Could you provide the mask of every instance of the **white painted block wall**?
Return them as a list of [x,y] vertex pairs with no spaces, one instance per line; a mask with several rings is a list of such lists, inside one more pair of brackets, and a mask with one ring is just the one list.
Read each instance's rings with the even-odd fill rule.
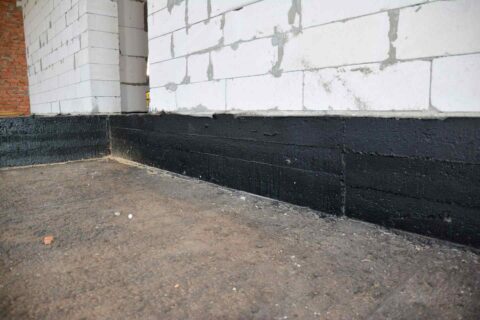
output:
[[332,113],[354,111],[358,113],[383,112],[442,115],[442,113],[480,112],[480,0],[368,0],[192,0],[184,1],[148,0],[148,16],[150,59],[151,112],[170,111],[185,113],[255,111],[268,112],[276,110],[305,113],[310,111]]
[[139,0],[116,0],[118,4],[119,24],[120,75],[121,91],[121,112],[143,112],[147,111],[146,92],[148,90],[146,70],[147,68],[148,44],[144,13],[146,2]]
[[27,57],[31,112],[35,114],[101,113],[112,112],[120,112],[120,93],[118,16],[117,3],[107,0],[23,0],[22,4],[23,10]]

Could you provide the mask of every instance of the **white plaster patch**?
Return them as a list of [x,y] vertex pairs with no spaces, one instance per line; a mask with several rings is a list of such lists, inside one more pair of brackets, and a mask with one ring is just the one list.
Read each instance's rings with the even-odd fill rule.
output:
[[308,27],[327,23],[357,17],[368,14],[392,9],[426,2],[429,0],[370,0],[366,1],[352,0],[309,0],[305,1],[302,1],[302,23],[304,27]]
[[368,64],[351,67],[331,68],[311,72],[305,71],[305,107],[310,110],[370,110],[375,111],[402,110],[427,110],[429,105],[430,61],[417,61],[391,65],[382,69],[381,64]]
[[208,80],[208,76],[207,74],[209,66],[209,53],[204,53],[206,54],[192,55],[188,57],[188,73],[191,82],[195,82],[204,81]]
[[231,46],[225,47],[220,50],[211,52],[213,66],[214,78],[216,79],[231,78],[243,76],[256,75],[268,73],[272,68],[277,58],[277,48],[273,46],[270,39],[261,39],[253,41],[239,44],[238,47],[232,48]]
[[175,92],[169,90],[165,88],[150,88],[150,98],[149,111],[152,112],[167,111],[171,111],[175,110],[176,106],[176,101]]
[[250,77],[227,80],[227,110],[264,110],[268,109],[289,110],[302,110],[302,72],[294,72],[292,73],[285,73],[280,77],[275,77],[271,75],[267,75],[254,77]]
[[182,111],[182,109],[190,109],[191,113],[200,112],[204,112],[208,110],[212,110],[225,111],[225,81],[221,80],[222,81],[213,81],[189,84],[179,86],[176,91],[177,99],[177,110]]
[[169,34],[164,36],[155,38],[149,41],[149,59],[150,63],[153,63],[166,60],[173,58],[172,53],[171,35]]
[[182,56],[196,52],[219,45],[222,38],[221,21],[221,16],[211,20],[207,23],[199,23],[192,26],[188,30],[184,29],[180,30],[174,33],[174,46],[175,56]]
[[400,10],[398,32],[398,38],[395,43],[397,50],[397,57],[400,59],[408,59],[425,57],[480,52],[480,1],[476,0],[458,0],[456,1],[438,1],[429,3],[419,7],[407,8]]
[[467,55],[434,59],[432,73],[432,105],[440,111],[449,112],[461,111],[480,112],[480,54]]
[[168,0],[148,0],[147,3],[148,16],[149,15],[151,15],[156,12],[166,8],[168,3]]
[[208,19],[208,0],[189,0],[188,3],[188,24],[191,24]]
[[178,5],[176,5],[172,8],[171,12],[166,8],[156,12],[148,16],[148,38],[151,39],[168,33],[185,27],[185,1],[184,1]]
[[301,34],[290,38],[285,45],[285,51],[282,66],[283,70],[302,70],[307,69],[382,61],[388,57],[389,45],[388,30],[389,32],[389,19],[387,13],[381,13],[374,15],[360,18],[348,21],[344,23],[335,23],[304,30]]
[[[288,18],[288,13],[292,5],[292,1],[280,0],[266,0],[247,6],[240,10],[226,13],[225,18],[224,36],[226,44],[230,44],[240,40],[249,40],[258,37],[263,37],[272,35],[277,28],[278,32],[287,31],[291,29]],[[298,19],[296,25],[298,28]]]
[[171,60],[167,61],[153,64],[150,65],[150,87],[158,87],[166,85],[172,83],[176,84],[180,84],[183,80],[186,74],[186,58],[178,58]]

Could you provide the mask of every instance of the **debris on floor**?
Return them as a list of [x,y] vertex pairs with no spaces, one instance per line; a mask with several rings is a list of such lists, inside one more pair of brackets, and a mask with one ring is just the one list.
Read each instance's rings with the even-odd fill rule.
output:
[[54,239],[55,238],[51,235],[49,235],[44,237],[43,238],[43,243],[46,245],[51,245],[53,243]]

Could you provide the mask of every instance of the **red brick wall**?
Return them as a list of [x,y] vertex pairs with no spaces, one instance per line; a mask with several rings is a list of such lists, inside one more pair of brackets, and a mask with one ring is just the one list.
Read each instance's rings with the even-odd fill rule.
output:
[[19,114],[29,114],[28,84],[26,57],[22,12],[21,8],[16,6],[16,0],[0,0],[0,115]]

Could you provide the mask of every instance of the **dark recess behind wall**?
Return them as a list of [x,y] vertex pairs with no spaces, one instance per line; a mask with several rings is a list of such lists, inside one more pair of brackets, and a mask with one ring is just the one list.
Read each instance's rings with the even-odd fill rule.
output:
[[312,208],[331,214],[342,215],[473,246],[480,247],[480,118],[417,119],[326,117],[235,117],[231,115],[217,115],[212,118],[163,114],[156,115],[70,116],[0,119],[0,167],[67,161],[104,156],[112,149],[113,155],[234,188]]

